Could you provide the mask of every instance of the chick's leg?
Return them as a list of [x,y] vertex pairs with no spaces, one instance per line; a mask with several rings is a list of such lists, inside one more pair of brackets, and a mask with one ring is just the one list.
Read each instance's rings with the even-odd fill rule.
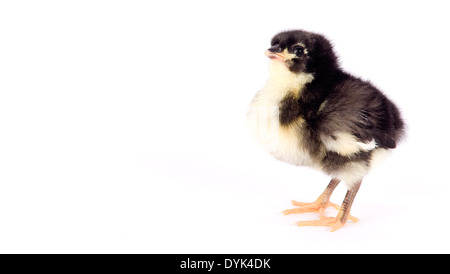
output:
[[349,218],[353,222],[357,222],[358,219],[350,215],[350,211],[352,204],[362,182],[360,181],[347,191],[347,193],[336,217],[326,217],[321,215],[320,220],[304,221],[297,222],[297,226],[329,226],[333,229],[330,231],[335,231],[342,227],[346,223]]
[[339,206],[330,202],[329,202],[331,195],[336,187],[340,182],[340,180],[333,178],[325,190],[314,202],[310,203],[303,203],[295,201],[292,201],[292,204],[298,208],[289,209],[282,212],[286,215],[291,214],[311,212],[318,212],[321,217],[324,217],[324,212],[327,207],[333,207],[339,209]]

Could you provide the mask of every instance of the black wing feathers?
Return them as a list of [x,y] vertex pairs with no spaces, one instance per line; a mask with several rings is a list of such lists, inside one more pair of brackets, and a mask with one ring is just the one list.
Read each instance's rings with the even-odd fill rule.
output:
[[351,77],[336,85],[332,92],[328,95],[322,106],[318,112],[316,125],[318,133],[333,136],[333,132],[345,132],[354,135],[359,141],[368,143],[374,139],[378,147],[387,148],[395,148],[398,141],[402,134],[404,125],[400,117],[399,111],[396,107],[384,94],[367,82]]

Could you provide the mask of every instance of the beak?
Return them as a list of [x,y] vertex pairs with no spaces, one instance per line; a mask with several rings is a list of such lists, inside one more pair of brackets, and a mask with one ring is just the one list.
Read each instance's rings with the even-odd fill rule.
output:
[[286,55],[284,51],[279,53],[275,53],[271,51],[269,49],[265,51],[265,55],[269,58],[272,59],[276,59],[284,63],[286,59]]

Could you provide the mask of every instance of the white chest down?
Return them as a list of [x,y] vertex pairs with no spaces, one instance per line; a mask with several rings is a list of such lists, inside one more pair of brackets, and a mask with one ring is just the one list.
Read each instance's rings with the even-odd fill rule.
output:
[[251,134],[262,147],[278,159],[296,165],[314,166],[313,162],[307,150],[303,145],[301,132],[304,127],[304,120],[299,119],[288,126],[280,125],[279,120],[279,106],[281,101],[289,94],[299,96],[305,84],[312,81],[313,78],[311,74],[296,75],[287,70],[284,65],[272,60],[270,68],[270,76],[264,87],[255,96],[251,103],[247,114],[248,126]]

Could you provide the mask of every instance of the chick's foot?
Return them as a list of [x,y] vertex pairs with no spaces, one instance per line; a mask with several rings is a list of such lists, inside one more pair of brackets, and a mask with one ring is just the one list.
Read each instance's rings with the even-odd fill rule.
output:
[[340,218],[336,217],[329,217],[321,216],[320,220],[302,221],[295,223],[299,226],[326,226],[331,227],[331,231],[333,232],[341,228],[345,223],[345,221],[343,222]]
[[[305,221],[301,221],[296,224],[302,226],[328,226],[332,227],[332,231],[336,230],[343,226],[345,222],[342,222],[341,218],[337,217],[329,217],[325,216],[325,211],[329,206],[337,210],[340,210],[340,206],[331,202],[323,202],[319,200],[311,203],[307,203],[292,201],[292,204],[298,208],[289,209],[282,211],[285,215],[302,213],[315,212],[319,214],[319,220]],[[348,215],[347,219],[355,223],[359,221],[357,218],[349,214]]]

